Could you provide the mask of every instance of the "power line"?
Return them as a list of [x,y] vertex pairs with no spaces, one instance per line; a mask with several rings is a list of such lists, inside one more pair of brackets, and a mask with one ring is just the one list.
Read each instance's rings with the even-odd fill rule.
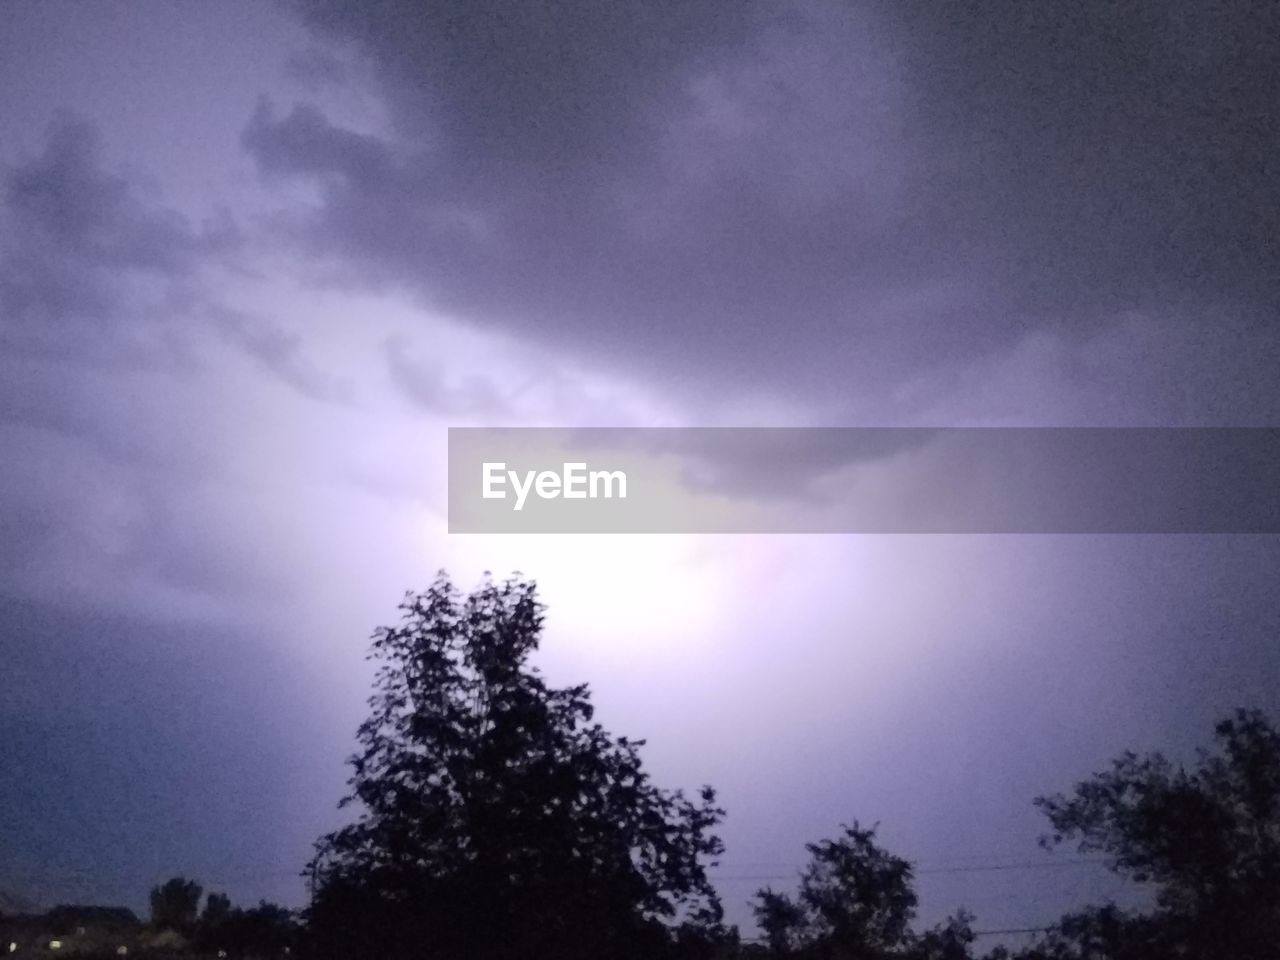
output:
[[[1018,870],[1047,869],[1088,865],[1101,865],[1109,862],[1105,857],[1052,860],[928,867],[912,870],[916,876]],[[197,865],[194,870],[187,868],[189,872],[196,872],[215,883],[228,880],[270,879],[303,876],[300,869],[276,869],[234,868],[227,870],[213,869],[205,872]],[[707,874],[714,879],[732,881],[797,879],[800,872],[745,874],[719,873],[713,868]],[[99,871],[86,868],[37,871],[46,876],[76,877],[97,876]],[[733,866],[753,865],[746,861]],[[780,863],[760,861],[760,865]]]
[[[1075,858],[1050,861],[1030,861],[959,866],[926,868],[912,871],[916,876],[978,872],[1039,869],[1053,869],[1063,867],[1090,865],[1101,865],[1110,862],[1105,858]],[[718,874],[714,871],[709,871],[709,875],[716,880],[780,880],[797,878],[798,873],[778,874]]]
[[[1003,935],[1028,934],[1046,933],[1054,928],[1046,926],[1039,927],[1027,927],[986,930],[978,930],[970,931],[973,937],[981,937]],[[755,943],[767,941],[768,937],[761,935],[747,937],[740,937],[741,942],[748,943]]]
[[1052,929],[1051,927],[1026,927],[1024,928],[1011,928],[991,930],[972,931],[972,935],[976,937],[1017,934],[1026,934],[1045,933]]
[[1074,858],[1052,861],[1030,861],[1001,864],[977,865],[957,867],[932,868],[915,871],[916,875],[1028,869],[1037,869],[1084,865],[1097,865],[1109,863],[1108,858]]

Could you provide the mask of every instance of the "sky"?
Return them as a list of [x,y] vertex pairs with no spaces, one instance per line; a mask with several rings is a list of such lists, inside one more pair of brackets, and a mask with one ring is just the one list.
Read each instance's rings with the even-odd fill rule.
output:
[[919,866],[925,918],[968,905],[984,929],[1038,925],[1087,900],[1129,894],[1090,865],[978,871],[969,867],[1045,860],[1033,797],[1065,789],[1127,747],[1188,755],[1235,706],[1280,707],[1280,546],[1272,536],[451,536],[446,532],[444,443],[448,426],[1280,426],[1280,306],[1276,6],[1249,2],[1159,5],[881,2],[336,2],[5,0],[0,14],[0,887],[42,902],[144,903],[149,885],[180,872],[242,900],[302,901],[300,870],[316,837],[332,828],[368,686],[367,637],[442,566],[467,588],[487,570],[535,577],[550,611],[539,661],[553,681],[592,683],[601,719],[617,733],[648,738],[646,757],[660,783],[717,786],[728,813],[720,884],[730,918],[749,927],[748,894],[765,881],[784,888],[803,861],[803,846],[858,818]]

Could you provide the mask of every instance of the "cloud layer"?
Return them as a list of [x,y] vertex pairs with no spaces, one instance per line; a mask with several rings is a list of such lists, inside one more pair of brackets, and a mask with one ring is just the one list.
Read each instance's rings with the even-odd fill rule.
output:
[[348,130],[311,105],[258,108],[243,141],[264,173],[314,183],[320,202],[296,224],[308,241],[365,283],[402,286],[467,319],[681,384],[701,378],[739,385],[754,383],[826,404],[954,361],[1002,354],[1039,330],[1070,338],[1093,335],[1136,311],[1150,315],[1229,312],[1233,324],[1256,329],[1277,304],[1273,245],[1280,201],[1264,160],[1277,143],[1267,106],[1280,96],[1263,44],[1276,15],[1262,6],[1220,8],[1207,23],[1182,3],[1152,13],[1093,4],[1041,16],[1013,3],[958,16],[927,4],[742,6],[577,4],[533,11],[501,4],[391,3],[301,5],[320,35],[364,60],[380,84],[393,126],[381,135]]

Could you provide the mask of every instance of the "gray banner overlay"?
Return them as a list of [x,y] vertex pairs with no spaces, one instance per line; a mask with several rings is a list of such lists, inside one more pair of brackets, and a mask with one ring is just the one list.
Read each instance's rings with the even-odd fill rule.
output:
[[455,533],[1280,533],[1280,428],[454,428],[449,431],[448,530]]

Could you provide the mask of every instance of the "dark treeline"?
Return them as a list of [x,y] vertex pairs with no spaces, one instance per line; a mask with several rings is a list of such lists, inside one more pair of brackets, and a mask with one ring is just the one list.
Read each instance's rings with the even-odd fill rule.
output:
[[293,911],[264,901],[251,908],[236,907],[225,894],[211,893],[205,897],[200,883],[176,876],[150,891],[150,919],[144,923],[128,908],[62,905],[44,913],[0,914],[0,942],[9,960],[22,960],[34,956],[114,957],[179,958],[194,955],[217,958],[281,958],[293,953],[301,943],[299,916]]
[[442,574],[427,591],[405,597],[400,624],[375,632],[370,657],[379,665],[368,718],[360,728],[348,798],[353,815],[346,825],[319,840],[308,868],[309,905],[297,918],[269,904],[242,911],[214,894],[199,913],[200,887],[178,878],[152,892],[152,928],[174,930],[193,951],[231,957],[301,955],[320,960],[720,960],[772,957],[795,960],[1276,960],[1280,957],[1280,735],[1263,714],[1243,710],[1216,726],[1216,745],[1188,769],[1156,755],[1126,754],[1068,793],[1036,799],[1049,824],[1043,844],[1103,856],[1114,871],[1151,891],[1150,909],[1128,913],[1111,904],[1081,908],[1017,951],[981,946],[974,917],[960,907],[942,924],[920,929],[912,864],[880,846],[875,831],[852,820],[830,838],[812,842],[794,893],[758,890],[751,903],[761,934],[745,940],[723,922],[722,904],[707,872],[724,849],[714,831],[724,815],[710,786],[691,796],[654,785],[642,767],[639,741],[616,737],[594,722],[588,687],[552,688],[528,662],[539,641],[544,614],[532,581],[487,581],[465,597]]

